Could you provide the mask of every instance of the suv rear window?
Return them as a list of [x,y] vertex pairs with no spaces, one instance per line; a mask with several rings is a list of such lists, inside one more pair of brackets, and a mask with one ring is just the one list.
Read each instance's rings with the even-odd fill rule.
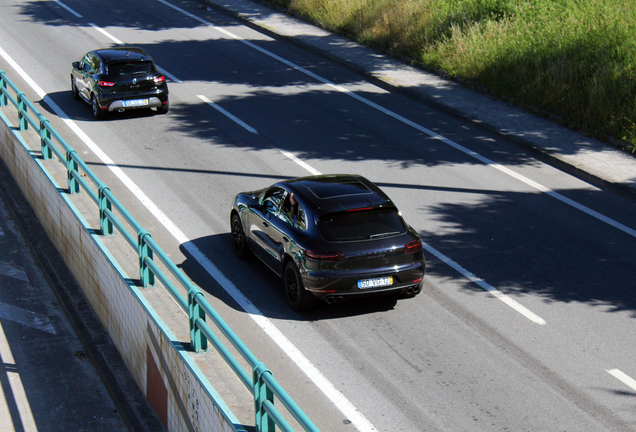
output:
[[324,240],[331,242],[359,241],[392,236],[402,234],[406,232],[406,227],[397,213],[397,209],[375,209],[354,211],[333,213],[324,215],[318,220],[318,227]]
[[139,61],[135,62],[131,62],[108,64],[108,74],[111,76],[127,77],[140,76],[148,75],[154,72],[152,63],[148,61]]

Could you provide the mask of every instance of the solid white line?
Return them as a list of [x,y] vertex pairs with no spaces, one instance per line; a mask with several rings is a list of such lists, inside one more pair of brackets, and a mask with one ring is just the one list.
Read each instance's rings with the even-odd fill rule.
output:
[[479,154],[402,116],[371,101],[308,70],[230,32],[173,5],[164,0],[157,0],[160,2],[244,44],[308,76],[385,114],[456,149],[507,175],[512,177],[535,189],[545,193],[554,198],[622,231],[631,236],[636,238],[636,230],[628,227],[578,203],[554,191]]
[[635,380],[618,369],[612,369],[606,371],[629,387],[633,390],[636,391],[636,380]]
[[198,95],[199,99],[206,103],[220,112],[224,115],[238,124],[250,132],[258,135],[258,131],[247,124],[237,117],[227,111],[206,97],[202,95]]
[[[5,369],[7,369],[6,373],[10,386],[12,396],[17,406],[20,417],[21,425],[25,432],[37,432],[37,428],[27,396],[19,373],[15,372],[10,372],[8,366],[15,366],[15,360],[13,357],[11,349],[1,324],[0,322],[0,364],[3,364]],[[0,386],[0,395],[5,404],[0,405],[0,413],[4,411],[8,411],[8,407],[6,404],[6,395],[3,394],[2,386]],[[4,418],[4,414],[0,420],[0,425],[4,427],[10,421],[11,415],[9,414],[8,418]],[[17,427],[14,429],[7,428],[2,430],[17,430]]]
[[72,14],[79,18],[82,18],[82,15],[81,15],[66,5],[60,1],[59,0],[55,0],[56,3],[65,9]]
[[234,285],[190,240],[150,199],[66,114],[50,97],[46,96],[44,92],[6,52],[0,46],[0,54],[49,106],[67,125],[124,184],[171,234],[182,245],[200,262],[209,273],[222,286],[259,326],[321,390],[359,431],[368,432],[377,431],[374,427],[341,392],[337,390],[325,376],[275,327]]

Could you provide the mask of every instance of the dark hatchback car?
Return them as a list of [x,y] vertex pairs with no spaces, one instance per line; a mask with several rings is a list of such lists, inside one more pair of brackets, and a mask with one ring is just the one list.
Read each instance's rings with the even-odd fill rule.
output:
[[163,114],[168,112],[169,108],[168,88],[165,77],[157,68],[150,55],[141,48],[133,47],[116,47],[91,51],[83,57],[81,61],[72,63],[71,82],[72,95],[76,99],[82,99],[92,106],[93,114],[96,119],[104,118],[106,113],[115,111],[120,112],[131,109],[156,108],[159,113]]
[[265,189],[237,194],[231,212],[231,230],[234,253],[242,259],[253,253],[283,279],[287,302],[293,310],[309,309],[321,300],[331,303],[338,303],[348,298],[393,294],[402,298],[413,297],[421,291],[425,268],[422,242],[417,232],[406,223],[392,201],[381,189],[365,178],[357,175],[323,175],[293,179],[277,183]]

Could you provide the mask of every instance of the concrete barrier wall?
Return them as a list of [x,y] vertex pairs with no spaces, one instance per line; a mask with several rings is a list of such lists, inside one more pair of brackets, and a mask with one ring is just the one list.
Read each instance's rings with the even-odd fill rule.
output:
[[41,160],[33,156],[26,143],[4,115],[0,111],[0,155],[83,291],[90,304],[117,347],[133,376],[168,431],[208,431],[217,432],[244,431],[244,429],[203,375],[191,357],[183,348],[143,296],[107,250],[99,236],[95,235],[75,206],[43,166]]

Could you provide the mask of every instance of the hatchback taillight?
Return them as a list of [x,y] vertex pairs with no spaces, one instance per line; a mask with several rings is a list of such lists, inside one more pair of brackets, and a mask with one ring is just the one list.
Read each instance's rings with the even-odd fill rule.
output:
[[165,77],[164,76],[161,76],[153,78],[153,82],[156,84],[158,84],[165,81]]
[[406,243],[403,250],[404,254],[410,254],[415,253],[422,250],[423,246],[421,240],[417,240]]
[[306,250],[304,253],[306,258],[316,261],[327,262],[337,262],[345,260],[344,256],[339,252],[330,252],[316,251]]
[[100,81],[98,82],[99,86],[106,87],[111,87],[115,85],[115,83],[113,82],[104,81]]

